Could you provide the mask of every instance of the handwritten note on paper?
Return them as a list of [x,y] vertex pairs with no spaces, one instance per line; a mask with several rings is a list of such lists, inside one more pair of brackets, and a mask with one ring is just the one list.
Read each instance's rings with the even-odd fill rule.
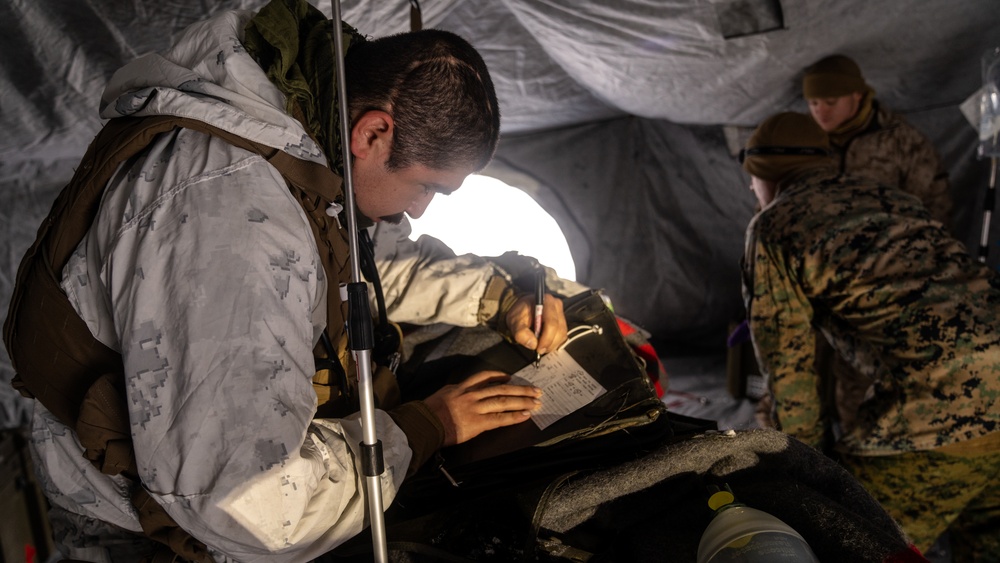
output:
[[542,407],[532,413],[532,419],[539,429],[543,430],[553,423],[589,403],[607,391],[565,351],[560,350],[543,356],[537,366],[533,362],[513,375],[511,383],[537,386],[543,390]]

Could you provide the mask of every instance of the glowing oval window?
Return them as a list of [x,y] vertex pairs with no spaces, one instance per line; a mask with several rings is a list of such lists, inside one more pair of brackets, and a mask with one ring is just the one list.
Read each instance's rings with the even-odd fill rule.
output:
[[460,189],[449,195],[436,195],[421,218],[409,220],[412,226],[411,239],[415,240],[423,234],[433,236],[446,244],[458,255],[469,253],[484,256],[497,256],[512,250],[535,258],[543,264],[554,269],[560,277],[575,281],[575,266],[565,236],[554,219],[528,194],[495,178],[479,175],[470,175]]

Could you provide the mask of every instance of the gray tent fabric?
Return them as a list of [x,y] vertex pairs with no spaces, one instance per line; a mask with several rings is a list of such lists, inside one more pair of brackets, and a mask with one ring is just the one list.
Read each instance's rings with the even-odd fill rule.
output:
[[[653,341],[722,348],[728,322],[742,315],[738,271],[744,229],[754,209],[746,177],[734,160],[726,131],[746,131],[773,112],[807,110],[798,93],[802,67],[836,51],[855,58],[883,104],[905,115],[936,144],[950,173],[956,201],[954,234],[974,251],[978,242],[989,163],[976,157],[977,132],[957,108],[982,87],[981,56],[1000,43],[1000,13],[994,0],[898,0],[893,2],[784,0],[424,0],[423,24],[461,34],[480,50],[490,68],[501,103],[502,137],[496,160],[488,172],[529,191],[565,230],[578,267],[577,281],[604,290],[615,302],[616,312],[653,332]],[[266,0],[142,2],[35,0],[0,0],[0,125],[5,133],[0,139],[0,304],[8,301],[19,260],[51,202],[100,126],[97,101],[114,69],[144,53],[165,48],[186,25],[224,9],[258,9]],[[343,17],[369,36],[403,32],[410,26],[408,1],[342,0]],[[0,417],[5,426],[23,420],[24,410],[7,386],[0,386]],[[994,213],[988,263],[1000,266],[1000,226]],[[5,351],[0,354],[0,380],[14,375]],[[316,7],[331,14],[330,0],[315,0]]]

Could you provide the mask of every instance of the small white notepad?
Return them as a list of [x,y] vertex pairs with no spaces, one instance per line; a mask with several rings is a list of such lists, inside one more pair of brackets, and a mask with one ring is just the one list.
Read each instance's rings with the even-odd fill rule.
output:
[[542,430],[567,415],[588,404],[605,393],[606,389],[575,361],[570,354],[562,349],[543,355],[538,365],[533,362],[513,375],[511,383],[523,385],[533,385],[542,389],[543,393],[541,397],[542,407],[532,413],[532,421]]

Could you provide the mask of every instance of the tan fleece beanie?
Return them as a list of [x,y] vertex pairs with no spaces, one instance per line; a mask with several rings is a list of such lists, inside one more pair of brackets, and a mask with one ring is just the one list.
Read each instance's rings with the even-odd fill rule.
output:
[[770,117],[760,124],[748,141],[745,149],[741,153],[742,166],[747,173],[767,181],[777,182],[794,173],[798,173],[809,169],[829,166],[833,164],[828,136],[809,116],[793,112],[783,112]]
[[805,69],[802,84],[803,96],[808,99],[813,98],[832,98],[844,96],[856,92],[864,92],[869,89],[857,64],[851,59],[843,55],[832,55],[822,59]]

